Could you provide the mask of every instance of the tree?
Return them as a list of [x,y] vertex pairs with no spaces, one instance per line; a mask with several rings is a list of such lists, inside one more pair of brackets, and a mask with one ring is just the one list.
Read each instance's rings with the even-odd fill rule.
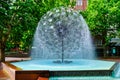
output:
[[[23,49],[23,50],[27,47],[31,45],[34,32],[38,22],[39,22],[39,21],[41,17],[42,16],[48,11],[53,8],[61,6],[65,6],[72,5],[70,6],[74,5],[72,3],[71,4],[69,0],[44,0],[38,1],[40,0],[23,0],[25,1],[20,0],[18,2],[17,0],[14,4],[15,10],[13,11],[15,11],[17,15],[17,19],[15,20],[20,20],[20,23],[17,24],[16,27],[13,28],[11,33],[10,36],[9,40],[7,42],[7,49],[11,49],[9,48],[16,46],[14,45],[19,44],[21,49]],[[17,6],[17,10],[16,8]]]
[[13,20],[14,15],[11,15],[10,7],[11,3],[10,5],[11,1],[9,0],[1,0],[0,5],[1,3],[0,8],[0,20],[1,18],[0,23],[0,56],[2,61],[5,61],[4,57],[5,55],[4,56],[5,46],[7,45],[5,45],[10,33],[12,25],[11,23]]
[[[0,27],[0,34],[1,32],[0,37],[1,35],[0,44],[0,49],[1,61],[5,61],[5,55],[6,43],[9,39],[10,42],[8,43],[16,43],[21,41],[21,38],[25,39],[24,38],[26,37],[22,36],[26,34],[32,35],[29,30],[30,28],[32,32],[34,27],[37,22],[36,23],[36,18],[32,16],[33,11],[32,10],[31,8],[33,7],[28,7],[35,3],[31,2],[33,1],[31,0],[26,1],[26,4],[24,1],[20,0],[18,0],[15,2],[8,0],[4,1],[6,0],[2,0],[1,3],[0,12],[1,10],[0,15],[0,20],[1,18]],[[26,8],[27,6],[27,10]],[[31,26],[33,27],[30,27]],[[24,31],[26,32],[23,32]],[[29,40],[28,41],[29,43]]]
[[39,9],[35,2],[33,0],[29,0],[23,1],[19,0],[21,1],[17,1],[14,3],[14,7],[13,10],[16,14],[15,18],[17,19],[15,20],[19,22],[15,25],[14,26],[11,31],[9,38],[7,42],[7,48],[11,48],[17,46],[15,45],[20,45],[18,46],[22,49],[26,47],[24,46],[29,46],[32,40],[31,40],[33,36],[33,34],[35,30],[38,20],[38,17],[36,17],[36,12],[37,12],[39,16],[39,13],[37,11],[39,11]]
[[112,29],[113,28],[116,30],[112,30],[113,36],[109,36],[110,38],[113,37],[111,38],[115,37],[119,37],[120,39],[120,18],[119,20],[120,16],[120,1],[118,0],[111,0],[109,6],[110,6],[109,11],[109,21],[110,19],[109,23],[111,27],[112,25]]
[[118,27],[120,26],[120,19],[117,17],[120,17],[120,9],[119,11],[120,5],[120,1],[118,0],[91,0],[87,1],[89,2],[87,10],[84,12],[83,11],[83,15],[84,15],[87,22],[93,35],[95,36],[96,34],[99,35],[105,35],[103,36],[102,36],[104,41],[103,45],[104,44],[106,44],[106,40],[109,40],[105,38],[109,37],[107,35],[107,34],[109,30],[109,28],[110,30],[112,25],[113,28],[117,28],[118,29],[115,30],[119,30]]

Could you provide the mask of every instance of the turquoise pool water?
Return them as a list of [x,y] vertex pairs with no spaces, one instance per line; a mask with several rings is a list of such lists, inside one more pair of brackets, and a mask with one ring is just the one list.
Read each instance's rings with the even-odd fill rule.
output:
[[58,63],[54,63],[52,62],[56,60],[53,59],[49,59],[51,60],[33,60],[18,62],[14,62],[10,64],[12,64],[23,69],[24,70],[42,70],[57,71],[55,70],[59,71],[57,70],[61,71],[65,70],[63,71],[68,70],[66,71],[71,70],[108,70],[112,68],[115,63],[115,62],[106,61],[96,60],[91,60],[77,59],[70,59],[67,61],[72,61],[72,63],[64,64],[66,63],[56,64]]

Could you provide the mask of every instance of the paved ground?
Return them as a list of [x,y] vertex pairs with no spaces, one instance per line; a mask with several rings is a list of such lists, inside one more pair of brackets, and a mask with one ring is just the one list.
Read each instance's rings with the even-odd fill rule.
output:
[[101,60],[111,61],[120,62],[120,58],[98,58]]
[[10,62],[21,61],[26,60],[30,60],[32,58],[26,57],[28,58],[23,58],[11,57],[6,57],[5,60],[6,62]]

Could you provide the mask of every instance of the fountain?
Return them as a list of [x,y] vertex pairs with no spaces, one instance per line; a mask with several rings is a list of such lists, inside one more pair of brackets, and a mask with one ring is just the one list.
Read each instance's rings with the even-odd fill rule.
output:
[[66,8],[62,7],[60,8],[56,8],[50,11],[49,11],[43,16],[38,24],[38,27],[37,27],[34,39],[32,53],[32,59],[61,59],[60,63],[61,62],[67,62],[63,59],[94,59],[95,57],[94,47],[93,46],[90,34],[88,27],[81,14],[79,14],[79,12],[74,10],[70,8]]
[[[70,8],[63,7],[57,8],[56,8],[49,11],[44,15],[43,16],[38,24],[38,26],[35,33],[32,50],[31,51],[31,56],[32,60],[28,61],[16,62],[10,64],[17,66],[23,70],[17,70],[16,73],[17,76],[16,79],[19,80],[19,78],[24,76],[25,77],[25,73],[27,76],[31,74],[37,75],[36,76],[33,80],[40,76],[45,77],[49,77],[50,80],[67,80],[65,79],[71,80],[99,80],[99,78],[102,78],[104,80],[113,80],[112,75],[115,71],[114,69],[116,65],[116,62],[115,62],[96,60],[95,55],[95,49],[92,43],[92,41],[89,29],[85,21],[79,11],[76,11]],[[22,78],[25,80],[27,78]],[[23,74],[21,77],[21,73]],[[86,78],[85,76],[87,76],[87,79]]]

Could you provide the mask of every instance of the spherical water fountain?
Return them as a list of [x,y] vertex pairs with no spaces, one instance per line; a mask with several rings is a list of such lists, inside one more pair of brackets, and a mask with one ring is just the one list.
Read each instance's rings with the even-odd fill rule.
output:
[[57,62],[66,62],[65,58],[66,59],[94,59],[95,57],[94,47],[93,46],[89,29],[85,21],[79,11],[76,11],[70,8],[59,7],[61,8],[56,8],[50,11],[49,11],[43,16],[38,24],[34,38],[33,47],[31,55],[32,59],[61,59],[61,60]]

